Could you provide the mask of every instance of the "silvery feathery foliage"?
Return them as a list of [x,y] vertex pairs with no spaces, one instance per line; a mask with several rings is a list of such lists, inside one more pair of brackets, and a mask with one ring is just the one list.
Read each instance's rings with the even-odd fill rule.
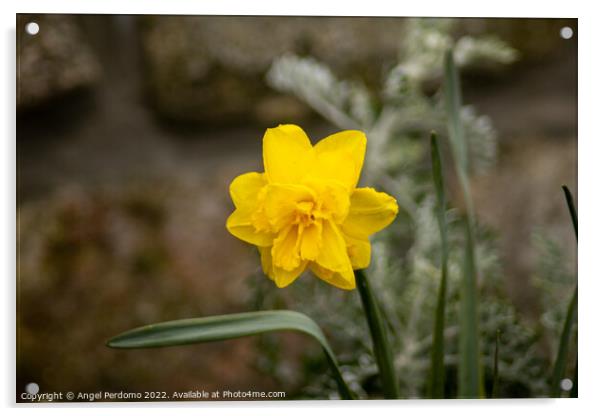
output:
[[500,64],[508,64],[514,62],[518,57],[517,51],[495,37],[488,36],[476,38],[471,36],[462,36],[456,41],[450,33],[458,21],[454,19],[410,19],[407,23],[407,28],[404,41],[404,46],[400,54],[401,64],[410,78],[420,81],[437,77],[442,75],[444,52],[450,47],[454,46],[454,60],[459,67],[490,67]]
[[[398,62],[385,75],[381,90],[375,94],[359,82],[338,79],[329,67],[312,58],[286,55],[275,60],[267,75],[268,82],[277,90],[295,95],[340,129],[360,129],[366,132],[369,142],[362,179],[368,184],[395,196],[400,206],[398,220],[373,238],[372,263],[367,272],[383,309],[393,337],[394,359],[404,397],[424,397],[427,377],[436,297],[440,276],[440,244],[429,158],[428,132],[434,130],[446,134],[446,117],[441,90],[429,96],[423,92],[423,83],[441,77],[444,51],[453,46],[459,66],[469,66],[486,61],[492,64],[510,63],[516,58],[516,52],[499,40],[464,37],[456,42],[449,33],[455,21],[447,19],[409,19]],[[268,288],[270,282],[256,283],[256,308],[290,307],[305,312],[319,322],[337,353],[350,386],[363,398],[379,390],[377,369],[371,353],[371,342],[358,297],[327,285],[316,279],[301,278],[290,288],[289,298]],[[505,386],[514,386],[518,382],[525,391],[507,390],[508,395],[541,395],[545,386],[541,361],[535,355],[535,331],[519,320],[513,308],[499,294],[501,272],[491,233],[478,227],[476,249],[482,289],[481,328],[483,335],[483,362],[487,374],[491,373],[492,354],[497,330],[501,330],[508,342],[500,360],[500,377]],[[463,229],[458,211],[448,211],[450,257],[445,361],[450,373],[448,380],[452,396],[455,383],[458,289],[463,259]],[[477,114],[471,106],[465,106],[461,115],[470,146],[470,166],[473,173],[483,171],[496,162],[496,133],[488,117]],[[302,395],[309,397],[324,397],[325,392],[336,398],[336,388],[324,366],[316,364],[316,354],[309,354],[303,371],[295,379],[280,359],[282,355],[275,352],[271,359],[264,360],[262,367],[271,371],[281,382],[303,386]],[[268,336],[261,342],[270,343]]]
[[268,74],[268,82],[277,89],[292,93],[300,98],[334,124],[342,128],[360,128],[373,123],[373,117],[370,98],[367,89],[361,84],[338,80],[328,67],[312,58],[301,58],[294,55],[285,55],[274,62]]
[[569,301],[575,284],[576,278],[567,266],[570,262],[566,254],[566,249],[564,245],[554,239],[543,230],[539,229],[532,234],[532,243],[536,249],[538,263],[536,272],[532,279],[533,285],[538,288],[541,294],[540,300],[542,305],[541,325],[553,334],[552,339],[558,339]]

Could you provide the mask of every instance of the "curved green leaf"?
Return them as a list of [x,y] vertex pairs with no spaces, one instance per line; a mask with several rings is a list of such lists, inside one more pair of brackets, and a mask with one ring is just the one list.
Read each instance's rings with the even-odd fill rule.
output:
[[341,399],[354,399],[355,397],[344,381],[335,356],[319,326],[309,317],[301,313],[285,310],[273,310],[223,315],[171,321],[148,325],[127,331],[113,338],[107,342],[107,346],[114,348],[130,349],[135,348],[152,348],[185,345],[231,339],[277,331],[297,331],[311,336],[321,344],[338,386]]

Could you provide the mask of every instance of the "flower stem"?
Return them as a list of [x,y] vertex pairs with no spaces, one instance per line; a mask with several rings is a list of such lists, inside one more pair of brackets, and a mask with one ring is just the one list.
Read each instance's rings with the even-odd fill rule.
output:
[[366,318],[370,331],[373,345],[373,349],[380,375],[383,387],[384,397],[388,399],[395,399],[399,398],[399,390],[393,361],[391,348],[387,336],[385,325],[375,297],[363,271],[359,270],[355,272],[357,287],[360,295]]

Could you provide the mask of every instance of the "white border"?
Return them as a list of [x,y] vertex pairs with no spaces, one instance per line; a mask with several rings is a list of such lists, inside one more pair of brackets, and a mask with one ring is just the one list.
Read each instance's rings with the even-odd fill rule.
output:
[[[379,413],[391,414],[423,412],[450,415],[505,415],[509,413],[530,411],[550,415],[566,415],[568,411],[588,415],[601,408],[598,402],[601,386],[601,376],[600,296],[602,289],[599,261],[601,203],[599,173],[602,137],[600,125],[602,64],[600,56],[601,16],[594,7],[575,1],[533,2],[509,0],[490,2],[457,0],[451,1],[394,1],[372,0],[364,2],[305,0],[300,2],[240,1],[148,0],[144,1],[100,0],[22,0],[15,4],[2,3],[3,41],[4,50],[1,81],[3,94],[0,113],[5,134],[1,141],[0,164],[2,198],[0,222],[3,237],[0,262],[4,267],[3,280],[5,287],[2,299],[4,311],[2,322],[2,361],[5,372],[0,379],[3,406],[11,406],[14,400],[15,366],[15,300],[15,80],[15,13],[108,13],[131,14],[202,14],[267,15],[422,16],[510,17],[579,17],[578,33],[579,39],[579,215],[582,226],[579,253],[580,289],[579,342],[579,400],[567,400],[441,401],[422,401],[339,403],[315,402],[271,403],[178,403],[170,405],[178,413],[202,413],[239,414],[244,407],[246,414],[277,415],[306,415],[308,411],[337,411],[352,415],[364,414],[370,408],[377,407]],[[165,410],[155,406],[99,404],[84,409],[93,414],[127,414],[140,411],[150,414],[164,414]],[[82,407],[62,405],[44,406],[44,412],[57,415],[81,413]],[[37,409],[23,405],[19,411],[14,406],[8,409],[9,415],[16,411],[28,413]]]
[[522,0],[506,0],[502,2],[488,2],[486,9],[480,1],[418,1],[396,2],[388,0],[373,0],[360,2],[307,0],[291,2],[258,0],[250,1],[223,0],[219,1],[159,0],[132,1],[128,2],[120,0],[91,1],[63,0],[28,0],[19,2],[18,10],[22,12],[67,13],[109,13],[132,14],[221,14],[244,15],[320,15],[343,16],[385,16],[389,15],[410,16],[444,16],[485,17],[576,17],[579,11],[574,2],[545,1],[538,7]]

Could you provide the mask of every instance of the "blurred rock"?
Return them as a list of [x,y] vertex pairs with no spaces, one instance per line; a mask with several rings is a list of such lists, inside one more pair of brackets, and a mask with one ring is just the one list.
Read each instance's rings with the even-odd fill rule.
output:
[[273,99],[275,93],[266,86],[263,76],[274,58],[288,52],[311,55],[328,64],[341,76],[352,74],[373,83],[378,80],[386,63],[395,59],[403,28],[403,20],[392,18],[349,18],[182,16],[143,17],[141,23],[144,54],[148,66],[147,83],[154,106],[161,115],[173,121],[222,123],[258,119],[267,122],[302,116],[309,112],[301,105],[288,105]]
[[[17,15],[17,109],[22,110],[43,103],[53,98],[83,87],[90,87],[98,80],[100,73],[100,67],[97,60],[89,46],[77,23],[77,17],[73,15]],[[32,21],[39,25],[39,33],[32,35],[25,31],[26,25]]]
[[[254,368],[258,355],[254,338],[177,348],[123,351],[108,348],[105,344],[110,337],[134,327],[159,321],[241,311],[245,309],[248,277],[258,267],[256,251],[230,236],[223,226],[231,205],[226,195],[209,199],[208,194],[216,195],[210,184],[153,183],[122,188],[88,191],[78,187],[65,187],[51,198],[19,208],[18,347],[17,392],[28,382],[35,381],[46,391],[169,391],[241,389],[276,390],[274,383]],[[294,345],[303,346],[304,342],[293,336]]]

